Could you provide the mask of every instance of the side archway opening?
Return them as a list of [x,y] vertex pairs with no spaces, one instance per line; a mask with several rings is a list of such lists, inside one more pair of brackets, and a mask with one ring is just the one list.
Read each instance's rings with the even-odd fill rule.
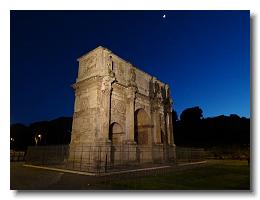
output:
[[123,139],[123,132],[124,134],[122,126],[119,123],[115,122],[111,124],[109,130],[109,140],[113,143],[111,144],[117,145],[121,144]]

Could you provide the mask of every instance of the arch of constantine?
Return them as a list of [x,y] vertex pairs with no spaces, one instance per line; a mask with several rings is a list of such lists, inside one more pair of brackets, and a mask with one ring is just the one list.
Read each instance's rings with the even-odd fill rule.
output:
[[[156,77],[150,75],[135,67],[130,63],[124,60],[107,49],[103,47],[99,46],[78,59],[79,64],[78,75],[76,82],[73,86],[75,93],[75,100],[70,148],[70,159],[84,159],[96,164],[98,159],[100,165],[110,163],[114,165],[122,163],[158,162],[174,160],[175,150],[172,121],[172,99],[170,95],[170,89],[168,85],[156,79]],[[82,150],[92,148],[92,153]]]

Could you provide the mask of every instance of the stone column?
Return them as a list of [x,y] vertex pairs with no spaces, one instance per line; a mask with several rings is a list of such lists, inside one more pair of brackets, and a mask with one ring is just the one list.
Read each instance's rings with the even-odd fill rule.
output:
[[[156,133],[157,128],[156,117],[154,108],[152,108],[151,109],[151,116],[153,127],[152,132],[153,130],[153,143],[155,144],[159,143],[157,136],[157,131]],[[152,105],[150,106],[152,107]]]
[[170,90],[169,85],[166,84],[165,86],[167,101],[166,110],[166,114],[167,120],[166,118],[167,126],[167,132],[168,140],[168,144],[173,145],[174,143],[173,136],[173,132],[172,115],[172,109],[173,101],[170,95]]
[[101,117],[100,125],[101,123],[101,130],[100,139],[102,139],[104,141],[108,141],[109,133],[109,129],[111,114],[110,116],[111,106],[111,95],[112,87],[111,85],[115,79],[115,78],[108,76],[104,76],[102,81],[101,90],[101,99],[100,97],[101,105],[100,111]]
[[127,143],[135,143],[134,138],[134,128],[135,124],[134,120],[135,104],[135,100],[137,88],[135,87],[128,87],[126,93],[127,98],[126,115],[126,127]]
[[154,122],[155,141],[156,144],[160,144],[161,142],[161,132],[160,117],[159,108],[157,107],[156,106],[153,112]]
[[168,146],[169,150],[169,159],[174,162],[176,162],[176,147],[174,143],[173,129],[172,118],[172,112],[169,111],[167,114],[168,122],[167,127],[168,131],[168,135],[169,141],[168,140],[169,148]]
[[172,145],[174,144],[173,137],[173,133],[172,118],[172,112],[168,112],[167,115],[167,128],[168,140],[168,144]]
[[115,78],[108,75],[104,75],[102,79],[101,88],[99,92],[98,99],[98,104],[100,112],[99,114],[100,118],[96,123],[100,125],[100,131],[96,137],[96,138],[93,151],[91,155],[92,163],[93,170],[105,170],[107,162],[110,162],[111,156],[111,143],[109,139],[109,129],[111,116],[110,111],[111,113],[111,100],[112,84],[115,80]]

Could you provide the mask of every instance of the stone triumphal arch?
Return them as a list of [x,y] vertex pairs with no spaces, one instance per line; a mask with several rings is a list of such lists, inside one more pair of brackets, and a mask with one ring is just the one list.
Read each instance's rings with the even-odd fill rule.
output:
[[73,86],[75,93],[75,100],[72,131],[72,137],[70,147],[71,156],[78,157],[75,153],[78,148],[98,148],[101,152],[99,156],[91,155],[91,159],[88,154],[82,156],[94,164],[97,159],[106,159],[106,162],[112,162],[116,164],[118,160],[124,159],[128,162],[152,162],[158,160],[169,160],[174,159],[174,144],[172,120],[172,99],[170,95],[170,89],[168,85],[160,81],[155,77],[150,75],[135,67],[130,63],[119,57],[106,48],[100,46],[77,59],[79,63],[78,75],[76,82]]

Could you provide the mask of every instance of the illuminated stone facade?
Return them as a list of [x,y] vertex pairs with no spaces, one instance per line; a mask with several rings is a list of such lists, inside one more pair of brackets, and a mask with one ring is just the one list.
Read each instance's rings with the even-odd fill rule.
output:
[[[150,151],[145,154],[146,160],[165,159],[172,155],[168,148],[174,147],[173,129],[172,122],[172,99],[170,95],[170,89],[168,85],[158,80],[154,77],[133,66],[132,64],[119,57],[106,48],[100,46],[93,50],[78,59],[79,65],[78,76],[76,82],[73,86],[75,93],[75,100],[72,131],[72,137],[70,147],[71,150],[84,146],[103,146],[102,151],[106,151],[106,158],[110,161],[116,162],[117,158],[116,154],[122,146],[127,146],[131,148],[131,155],[128,155],[132,161],[137,160],[136,151],[149,146]],[[161,149],[162,154],[153,152],[153,149]]]

